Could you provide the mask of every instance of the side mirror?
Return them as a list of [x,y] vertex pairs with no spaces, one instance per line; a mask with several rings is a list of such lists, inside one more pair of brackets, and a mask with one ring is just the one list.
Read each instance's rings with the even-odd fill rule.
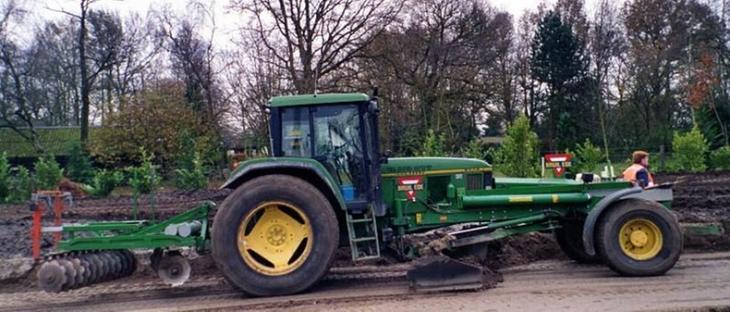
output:
[[380,111],[378,103],[376,99],[372,99],[369,101],[369,105],[368,108],[370,112],[374,114],[378,114]]
[[386,151],[381,153],[379,162],[382,164],[386,164],[388,163],[388,159],[392,156],[392,151],[390,150],[386,150]]

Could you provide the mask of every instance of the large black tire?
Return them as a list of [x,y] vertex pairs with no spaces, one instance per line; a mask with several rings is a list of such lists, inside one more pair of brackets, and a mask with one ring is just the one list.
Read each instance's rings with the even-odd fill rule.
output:
[[561,222],[561,228],[555,229],[555,238],[562,251],[571,259],[578,263],[585,264],[590,264],[599,263],[600,259],[598,255],[591,255],[585,252],[582,235],[583,231],[584,218],[579,218],[577,219],[567,219]]
[[[678,260],[683,247],[682,236],[677,218],[667,209],[655,202],[637,199],[628,199],[620,202],[610,209],[599,220],[597,231],[597,250],[600,256],[612,270],[622,275],[629,276],[649,276],[662,275],[672,268]],[[661,243],[657,245],[657,252],[644,254],[651,257],[644,259],[637,259],[635,252],[633,258],[629,253],[631,247],[622,248],[619,241],[621,235],[628,237],[632,236],[625,233],[621,234],[622,227],[645,221],[653,223],[655,230],[661,233]]]
[[[268,175],[253,179],[240,186],[226,198],[216,213],[212,227],[212,251],[214,259],[222,273],[231,284],[248,294],[256,296],[271,296],[291,294],[306,290],[320,279],[330,267],[338,244],[339,234],[338,222],[332,207],[324,195],[314,186],[299,178],[286,175]],[[238,238],[239,228],[249,214],[262,204],[271,201],[284,202],[296,207],[305,215],[311,225],[312,238],[310,251],[301,264],[292,271],[281,275],[262,274],[246,262],[240,251]]]

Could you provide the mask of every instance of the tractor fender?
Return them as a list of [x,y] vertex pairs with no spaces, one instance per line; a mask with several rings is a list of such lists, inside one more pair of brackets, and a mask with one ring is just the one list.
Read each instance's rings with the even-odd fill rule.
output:
[[294,158],[264,158],[243,162],[237,168],[220,188],[221,189],[226,188],[233,189],[254,178],[269,174],[287,174],[296,176],[303,179],[319,188],[330,201],[333,207],[337,208],[346,209],[345,201],[337,186],[334,179],[330,174],[320,163],[310,159]]
[[583,229],[583,236],[582,234],[584,248],[586,253],[592,256],[596,254],[594,243],[594,231],[596,223],[604,211],[610,208],[612,204],[631,195],[638,194],[644,190],[640,187],[632,187],[634,188],[623,189],[609,194],[602,199],[595,205],[586,218]]

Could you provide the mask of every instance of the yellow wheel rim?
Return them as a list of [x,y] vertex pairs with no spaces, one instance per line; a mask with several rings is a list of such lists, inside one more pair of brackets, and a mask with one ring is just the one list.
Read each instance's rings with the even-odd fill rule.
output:
[[621,227],[618,238],[620,247],[625,255],[635,260],[648,260],[654,257],[661,251],[663,244],[663,238],[662,233],[655,223],[646,219],[631,219]]
[[297,207],[288,203],[276,201],[270,201],[261,204],[245,217],[239,226],[237,243],[240,254],[246,264],[256,271],[265,275],[278,276],[292,272],[301,266],[308,257],[311,251],[313,235],[311,225],[306,215]]

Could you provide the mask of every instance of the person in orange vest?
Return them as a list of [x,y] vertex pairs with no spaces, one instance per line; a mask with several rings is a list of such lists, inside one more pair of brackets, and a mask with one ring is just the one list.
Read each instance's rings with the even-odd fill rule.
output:
[[639,186],[643,188],[649,187],[654,185],[653,177],[649,171],[649,154],[644,151],[635,151],[632,155],[633,164],[629,167],[623,172],[623,179],[630,182],[635,186]]

